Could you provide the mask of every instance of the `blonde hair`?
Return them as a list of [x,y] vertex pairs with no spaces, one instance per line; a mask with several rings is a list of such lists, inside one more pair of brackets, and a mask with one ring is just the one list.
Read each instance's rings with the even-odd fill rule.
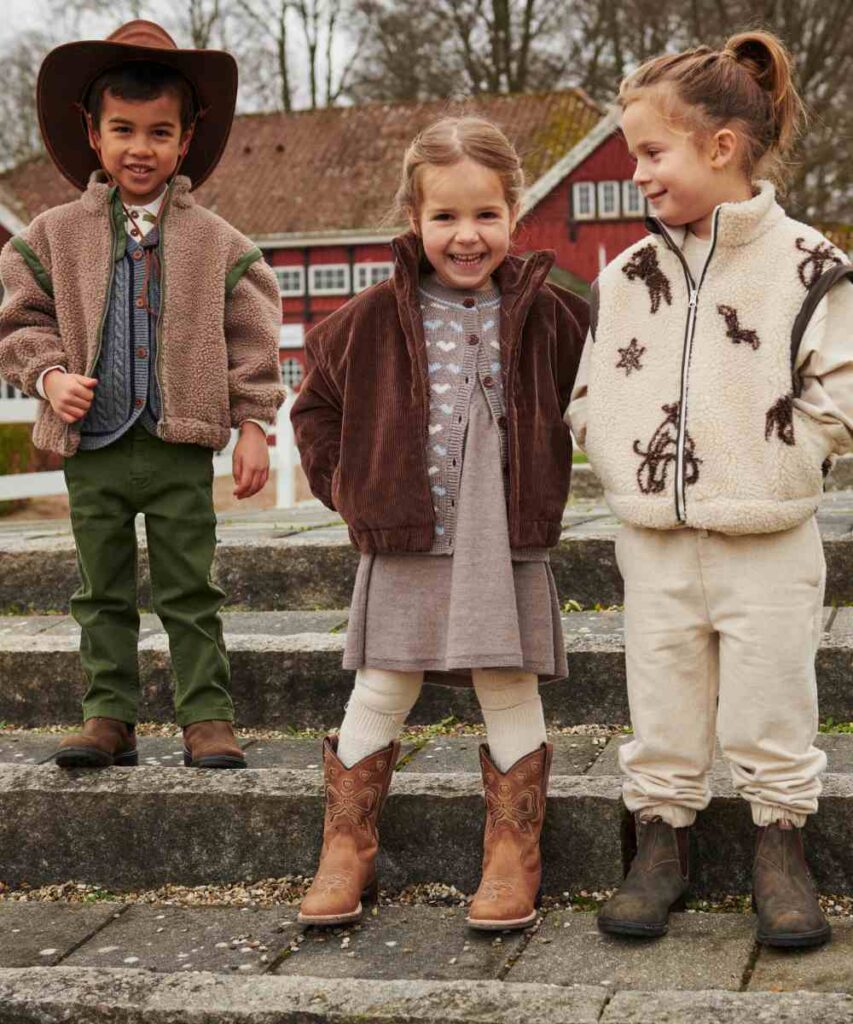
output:
[[427,166],[450,166],[468,158],[496,172],[500,178],[506,202],[512,212],[517,212],[521,204],[524,185],[524,176],[519,156],[511,142],[496,124],[478,117],[445,117],[431,124],[416,136],[405,153],[400,183],[395,198],[395,217],[402,219],[412,216],[416,218],[421,198],[419,170]]
[[744,143],[743,171],[751,178],[766,177],[783,187],[788,170],[786,159],[805,120],[805,108],[793,82],[791,57],[781,41],[770,32],[755,31],[732,35],[721,51],[703,46],[677,54],[664,55],[648,61],[623,80],[619,88],[618,102],[623,109],[639,96],[641,90],[659,86],[671,86],[674,98],[688,109],[683,114],[699,132],[711,133],[732,122]]

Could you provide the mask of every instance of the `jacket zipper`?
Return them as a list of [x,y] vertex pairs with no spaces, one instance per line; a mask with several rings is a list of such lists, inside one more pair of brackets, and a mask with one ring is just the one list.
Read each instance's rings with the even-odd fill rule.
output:
[[682,524],[686,523],[685,464],[688,381],[698,307],[699,294],[716,247],[719,216],[719,208],[716,208],[713,221],[711,245],[703,266],[698,285],[694,280],[682,251],[675,243],[661,221],[653,219],[669,248],[678,256],[684,272],[689,294],[688,313],[683,344],[676,454],[675,507],[677,521]]

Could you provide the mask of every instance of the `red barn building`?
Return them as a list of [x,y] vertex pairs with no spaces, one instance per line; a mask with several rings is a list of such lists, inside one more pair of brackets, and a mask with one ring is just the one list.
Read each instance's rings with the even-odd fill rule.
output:
[[[417,132],[443,114],[476,113],[499,123],[522,155],[528,186],[515,248],[520,253],[547,247],[556,251],[555,280],[583,293],[605,262],[643,235],[644,202],[631,180],[633,166],[615,122],[579,89],[548,93],[482,97],[462,103],[376,104],[291,113],[251,114],[237,117],[223,160],[213,177],[199,191],[198,199],[253,239],[277,273],[282,295],[281,359],[284,382],[297,387],[302,377],[304,331],[364,288],[390,275],[390,241],[402,228],[389,219],[405,147]],[[46,158],[37,158],[0,175],[0,242],[42,211],[76,196]]]

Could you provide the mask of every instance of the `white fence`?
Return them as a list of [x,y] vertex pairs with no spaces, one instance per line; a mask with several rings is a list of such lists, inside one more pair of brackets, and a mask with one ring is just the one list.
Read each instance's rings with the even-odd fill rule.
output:
[[[280,508],[291,507],[295,502],[295,473],[300,461],[290,421],[290,411],[296,396],[288,389],[287,397],[278,414],[274,434],[276,443],[271,452],[271,467],[276,473],[276,506]],[[62,471],[0,475],[0,501],[63,495],[67,493]],[[35,422],[38,400],[27,398],[0,378],[0,424],[27,424]],[[214,476],[226,476],[231,474],[231,454],[235,445],[237,432],[233,430],[231,439],[227,447],[214,455]]]

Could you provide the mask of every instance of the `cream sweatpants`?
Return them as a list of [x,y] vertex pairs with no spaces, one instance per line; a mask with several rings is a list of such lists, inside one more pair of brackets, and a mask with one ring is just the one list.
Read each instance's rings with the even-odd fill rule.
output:
[[800,827],[816,808],[826,756],[813,745],[818,725],[815,660],[822,627],[825,568],[822,543],[814,517],[796,528],[778,533],[736,536],[689,528],[667,531],[623,525],[616,539],[616,558],[625,583],[625,638],[628,694],[634,737],[620,749],[625,804],[630,811],[659,816],[675,827],[690,825],[710,799],[709,777],[717,734],[737,792],[749,802],[757,826],[785,819]]

